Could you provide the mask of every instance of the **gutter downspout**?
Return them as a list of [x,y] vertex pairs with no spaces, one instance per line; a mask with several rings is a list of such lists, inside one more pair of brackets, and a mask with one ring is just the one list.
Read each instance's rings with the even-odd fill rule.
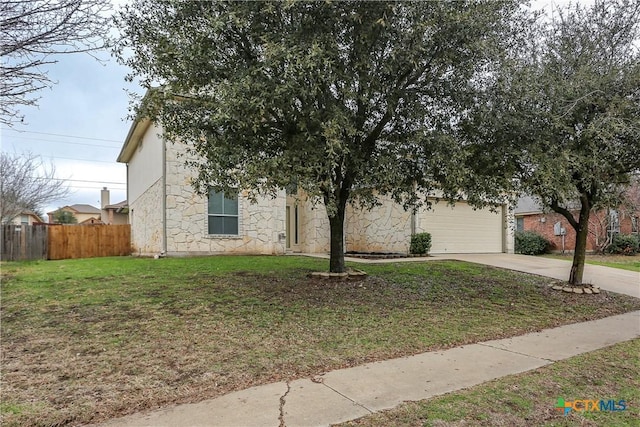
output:
[[166,161],[166,142],[164,138],[162,138],[162,224],[162,232],[163,240],[162,249],[165,255],[167,254],[167,204],[166,200],[167,196],[167,192],[166,183],[167,185],[166,172],[167,168]]
[[410,224],[410,230],[411,236],[414,236],[416,233],[416,213],[415,209],[412,209],[411,213]]
[[[410,224],[410,232],[411,236],[415,236],[417,229],[416,231],[417,226],[416,215],[417,211],[414,204],[411,211]],[[414,180],[413,185],[413,191],[415,195],[417,192],[417,184]]]
[[[129,163],[125,163],[126,169],[126,196],[128,211],[128,222],[131,226],[132,222],[132,215],[130,205],[129,206],[130,200],[130,188],[129,184],[130,180],[129,175],[130,171],[129,167]],[[131,229],[133,228],[132,226]]]

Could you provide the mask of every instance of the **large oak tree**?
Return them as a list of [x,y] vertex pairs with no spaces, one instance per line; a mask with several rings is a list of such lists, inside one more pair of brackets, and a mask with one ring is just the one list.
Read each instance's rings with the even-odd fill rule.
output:
[[526,49],[516,50],[511,61],[505,62],[501,72],[492,75],[493,82],[487,86],[483,105],[466,125],[475,140],[470,149],[474,151],[476,175],[501,176],[526,193],[537,196],[547,208],[563,215],[576,233],[576,244],[569,282],[575,285],[582,284],[590,211],[605,207],[618,208],[632,175],[640,169],[640,2],[624,0],[598,0],[591,6],[574,5],[554,12],[553,19],[540,22],[525,45]]
[[[240,188],[266,194],[294,185],[325,204],[330,225],[331,241],[330,272],[341,272],[345,270],[343,240],[345,211],[348,201],[371,205],[379,195],[388,195],[408,207],[415,207],[425,200],[421,196],[438,187],[448,199],[460,195],[462,152],[455,134],[461,118],[474,100],[472,92],[509,40],[514,17],[522,12],[517,1],[333,2],[207,2],[160,0],[138,0],[123,9],[116,20],[122,36],[115,47],[120,60],[132,69],[131,76],[153,89],[138,107],[137,114],[161,123],[165,139],[186,142],[199,160],[189,164],[198,171],[195,187],[203,195],[212,187],[230,193]],[[487,189],[478,187],[466,189],[466,194],[480,205],[489,199],[478,195]]]

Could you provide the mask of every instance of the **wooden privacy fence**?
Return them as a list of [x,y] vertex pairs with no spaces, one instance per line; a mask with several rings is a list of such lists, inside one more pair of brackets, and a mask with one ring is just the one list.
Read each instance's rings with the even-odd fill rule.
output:
[[47,259],[47,255],[48,247],[47,242],[48,240],[47,225],[10,225],[6,224],[2,226],[2,230],[0,259],[10,261],[30,260]]
[[58,225],[49,226],[48,247],[48,259],[53,260],[76,258],[83,258],[130,255],[131,251],[131,238],[130,225],[74,225],[70,226]]
[[43,259],[57,260],[63,259],[131,255],[131,232],[130,225],[75,225],[43,224],[41,225],[3,225],[1,260],[11,261],[18,260]]

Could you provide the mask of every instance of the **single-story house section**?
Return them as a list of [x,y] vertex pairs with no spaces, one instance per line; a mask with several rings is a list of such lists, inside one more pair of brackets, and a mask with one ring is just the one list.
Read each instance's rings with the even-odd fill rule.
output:
[[9,223],[15,225],[31,225],[43,222],[39,215],[35,212],[30,210],[23,210],[20,214],[13,218]]
[[[184,167],[186,149],[184,145],[165,141],[160,137],[161,129],[149,120],[139,119],[132,124],[117,161],[127,164],[127,196],[134,254],[151,255],[163,252],[170,255],[241,254],[282,254],[288,252],[325,253],[329,251],[329,223],[324,206],[320,203],[314,204],[300,193],[288,194],[284,189],[278,192],[275,198],[263,197],[251,204],[243,192],[230,198],[223,194],[212,192],[206,197],[197,195],[190,184],[194,173]],[[488,253],[513,252],[514,213],[507,205],[497,206],[494,210],[484,209],[475,210],[464,202],[457,202],[453,208],[444,202],[434,204],[431,210],[421,210],[414,215],[388,199],[380,206],[368,211],[348,206],[345,222],[345,250],[361,252],[391,252],[408,253],[411,233],[428,232],[432,235],[432,253]]]
[[[519,199],[515,209],[516,231],[530,231],[538,233],[550,242],[552,251],[556,252],[563,251],[574,251],[575,245],[576,233],[565,217],[558,213],[544,210],[536,198],[529,196],[524,196]],[[602,250],[613,234],[639,234],[640,212],[634,212],[620,207],[620,209],[604,209],[590,213],[589,230],[586,250],[591,252]],[[577,220],[579,208],[570,209]]]
[[101,213],[100,218],[104,224],[128,224],[128,204],[126,200],[120,202],[115,204],[110,204],[110,191],[104,186],[101,192]]

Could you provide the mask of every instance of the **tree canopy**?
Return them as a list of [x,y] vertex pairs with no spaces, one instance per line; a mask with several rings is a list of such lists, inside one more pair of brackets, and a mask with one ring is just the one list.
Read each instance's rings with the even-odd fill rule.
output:
[[582,282],[590,210],[602,207],[618,207],[632,176],[640,170],[640,3],[626,0],[598,0],[591,6],[576,5],[555,11],[552,20],[540,22],[522,50],[516,51],[487,88],[483,104],[467,125],[476,139],[475,154],[477,174],[501,175],[505,182],[509,180],[525,193],[538,196],[545,206],[563,215],[577,232],[574,261],[569,280],[574,285]]
[[53,222],[60,224],[77,224],[78,220],[72,212],[64,210],[60,208],[54,212],[53,217]]
[[[204,195],[210,187],[230,193],[240,188],[266,194],[294,185],[325,204],[331,228],[331,272],[344,271],[343,227],[346,203],[352,201],[371,206],[379,195],[389,195],[407,207],[416,207],[425,200],[421,196],[437,188],[449,199],[459,196],[463,179],[459,168],[464,154],[455,135],[462,117],[474,101],[473,91],[509,41],[515,19],[521,12],[518,1],[394,2],[188,2],[169,0],[138,0],[122,9],[116,20],[122,36],[116,43],[116,54],[146,86],[160,88],[149,92],[136,112],[161,124],[165,139],[186,142],[197,159],[189,164],[199,172],[194,187]],[[478,204],[487,203],[487,194],[497,194],[496,190],[476,186],[465,189],[468,196]]]

